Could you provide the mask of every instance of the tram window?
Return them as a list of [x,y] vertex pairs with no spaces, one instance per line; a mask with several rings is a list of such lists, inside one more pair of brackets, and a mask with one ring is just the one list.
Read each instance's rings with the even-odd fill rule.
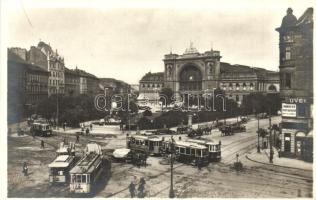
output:
[[82,175],[82,183],[86,183],[86,175]]
[[76,175],[76,182],[81,183],[81,175]]
[[90,175],[88,173],[87,178],[87,183],[90,183]]
[[72,183],[75,182],[75,175],[71,175],[71,181]]
[[184,148],[180,148],[180,153],[184,154],[185,153],[185,149]]
[[188,148],[186,148],[186,154],[190,155],[190,149]]
[[195,149],[191,149],[191,155],[195,155]]
[[63,175],[63,171],[58,171],[58,173],[61,177]]
[[201,150],[199,149],[196,150],[196,155],[199,156],[201,156]]

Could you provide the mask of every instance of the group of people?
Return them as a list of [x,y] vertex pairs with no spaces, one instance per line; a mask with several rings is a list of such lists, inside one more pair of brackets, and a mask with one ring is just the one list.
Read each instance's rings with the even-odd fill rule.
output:
[[147,160],[148,156],[144,153],[136,153],[132,154],[132,163],[138,167],[145,166],[146,168],[147,164]]
[[136,175],[135,177],[134,175],[134,180],[132,180],[129,186],[129,190],[131,198],[133,198],[137,196],[139,198],[144,198],[145,196],[145,186],[146,182],[143,176],[138,183],[138,187],[136,191],[137,181]]

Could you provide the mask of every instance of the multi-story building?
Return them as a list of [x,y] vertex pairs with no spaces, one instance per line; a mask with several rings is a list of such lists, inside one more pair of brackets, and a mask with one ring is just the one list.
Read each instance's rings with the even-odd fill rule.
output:
[[[16,121],[24,117],[34,113],[39,102],[43,100],[48,97],[48,91],[47,93],[49,72],[40,67],[25,60],[26,56],[26,50],[21,51],[17,52],[16,49],[18,48],[13,48],[13,50],[9,49],[8,52],[8,121]],[[22,55],[21,52],[25,52]]]
[[80,94],[80,77],[78,71],[72,70],[65,67],[65,95],[74,96],[76,96]]
[[49,95],[56,94],[58,91],[58,94],[64,94],[65,85],[65,81],[64,70],[65,72],[64,58],[59,55],[56,49],[54,52],[50,45],[40,41],[36,48],[33,45],[28,53],[28,58],[29,62],[33,63],[49,71],[50,74],[48,82],[48,93]]
[[221,57],[219,51],[210,50],[200,54],[195,47],[191,43],[190,47],[181,55],[171,53],[164,56],[164,72],[160,73],[147,73],[140,81],[140,97],[145,96],[151,100],[157,99],[158,91],[163,87],[171,88],[176,99],[179,99],[180,95],[185,101],[188,95],[196,97],[202,98],[203,94],[210,93],[217,88],[224,90],[227,97],[235,100],[240,104],[244,96],[253,92],[270,93],[275,93],[279,91],[279,76],[278,72],[271,71],[261,68],[251,67],[243,65],[233,65],[224,62],[220,62]]
[[107,91],[109,95],[118,94],[122,95],[126,95],[131,92],[131,86],[128,84],[120,80],[117,80],[113,78],[100,78],[99,80],[99,84],[103,86],[105,89],[106,87],[108,91]]
[[312,135],[313,125],[312,107],[313,103],[313,8],[308,8],[302,16],[298,20],[293,14],[293,10],[289,8],[286,15],[283,19],[280,27],[275,30],[279,32],[279,47],[280,57],[279,62],[281,86],[280,89],[280,95],[282,99],[282,123],[281,146],[281,155],[284,156],[301,158],[307,160],[312,160],[313,154],[312,155],[313,139]]
[[97,94],[99,90],[99,85],[98,87],[99,81],[99,80],[95,75],[88,73],[83,70],[81,70],[76,67],[77,68],[72,71],[76,73],[79,78],[78,77],[79,83],[79,94],[86,94],[93,95]]

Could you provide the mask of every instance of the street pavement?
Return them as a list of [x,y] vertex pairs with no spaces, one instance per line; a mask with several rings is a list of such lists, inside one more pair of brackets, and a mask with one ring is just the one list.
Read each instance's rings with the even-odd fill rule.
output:
[[[236,133],[235,135],[222,137],[218,130],[213,130],[211,135],[204,136],[216,140],[221,140],[222,144],[222,160],[218,163],[212,163],[200,170],[197,167],[180,163],[175,163],[174,178],[174,186],[176,197],[188,198],[191,197],[242,197],[246,198],[257,197],[291,198],[300,196],[305,197],[311,197],[313,189],[312,171],[290,169],[286,169],[276,166],[272,166],[251,161],[244,156],[256,155],[253,158],[263,162],[268,159],[263,154],[258,155],[254,154],[257,143],[257,120],[251,119],[246,125],[247,132],[241,133]],[[18,136],[13,132],[8,138],[8,197],[72,197],[67,191],[68,187],[50,186],[48,183],[48,165],[55,157],[55,148],[64,137],[68,137],[70,141],[75,141],[75,135],[76,129],[67,129],[66,131],[60,130],[58,134],[52,137],[43,138],[39,137],[33,138],[29,136]],[[138,181],[143,176],[146,181],[146,197],[159,197],[163,198],[168,197],[170,186],[170,166],[162,164],[163,157],[149,157],[147,162],[148,166],[139,168],[130,164],[120,163],[112,163],[110,176],[105,178],[107,179],[106,183],[95,197],[129,197],[128,185],[135,176]],[[108,126],[93,126],[90,136],[80,136],[80,143],[75,144],[79,151],[87,142],[96,142],[101,145],[103,149],[109,149],[122,148],[126,147],[126,132],[120,131],[118,127]],[[236,160],[237,152],[245,170],[237,172],[231,167]],[[21,167],[24,161],[30,163],[29,169],[31,173],[28,177],[24,177],[21,172]],[[267,128],[269,123],[268,119],[262,119],[259,124],[261,128]],[[44,149],[40,149],[40,140],[44,140],[47,145]],[[279,123],[281,119],[280,117],[273,117],[271,123]],[[282,164],[290,165],[290,162],[283,162]],[[234,118],[226,121],[236,121]],[[131,130],[130,135],[136,132]],[[185,139],[185,135],[180,136]]]

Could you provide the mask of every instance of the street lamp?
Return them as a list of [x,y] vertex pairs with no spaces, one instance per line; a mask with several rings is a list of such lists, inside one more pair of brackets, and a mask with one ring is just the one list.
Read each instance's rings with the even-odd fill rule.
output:
[[272,112],[269,112],[269,135],[270,149],[270,155],[269,162],[272,163],[273,163],[273,155],[272,140],[272,132],[271,119],[271,115],[270,113]]
[[171,138],[171,144],[170,148],[171,152],[170,160],[171,158],[170,165],[171,170],[170,181],[171,181],[170,184],[169,198],[174,198],[175,196],[173,188],[173,162],[174,146],[174,140],[172,135]]
[[257,153],[260,153],[260,149],[259,136],[259,116],[257,112],[255,111],[257,116],[258,124],[258,131],[257,129],[258,138],[257,151]]

